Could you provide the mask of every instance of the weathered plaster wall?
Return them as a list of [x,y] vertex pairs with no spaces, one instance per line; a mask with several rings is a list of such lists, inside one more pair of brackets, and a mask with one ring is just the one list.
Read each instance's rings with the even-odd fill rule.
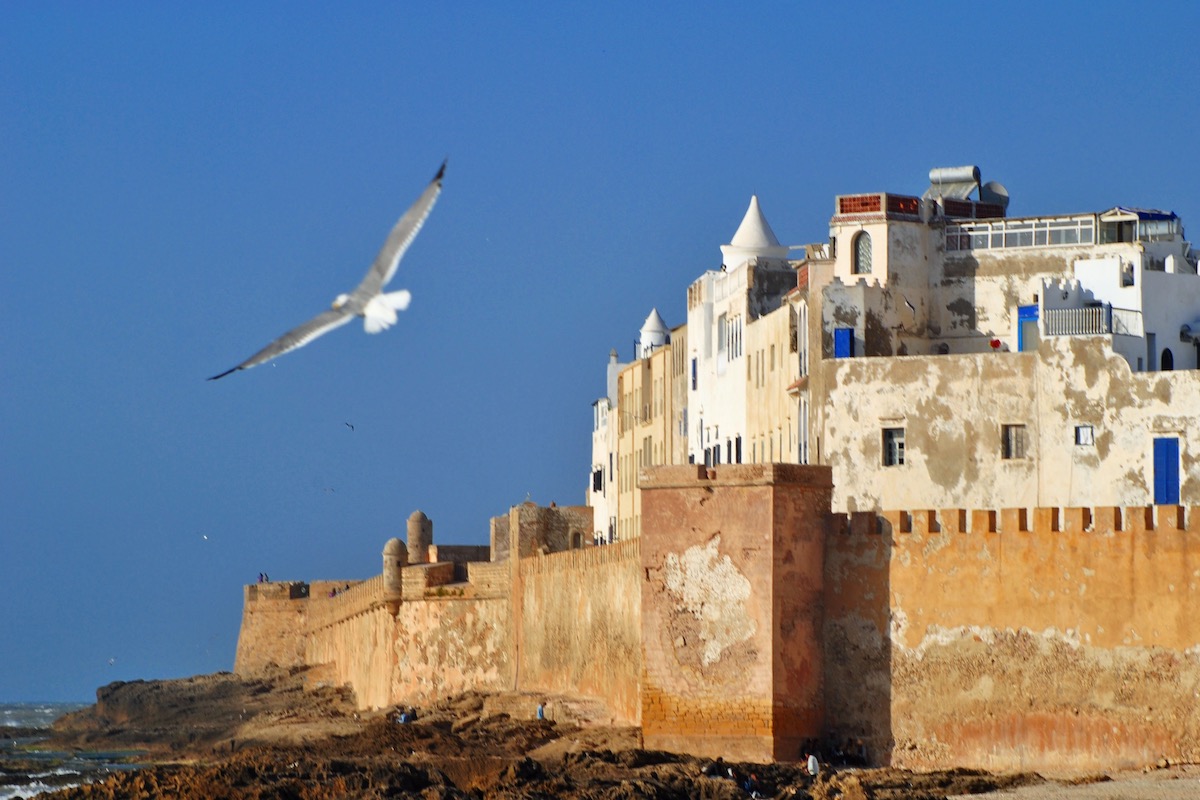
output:
[[349,685],[354,688],[356,701],[360,708],[380,708],[391,703],[388,685],[392,663],[391,652],[395,627],[391,616],[384,605],[379,605],[322,625],[310,626],[302,638],[305,649],[305,664],[324,665],[323,678],[336,685]]
[[[1112,353],[1103,337],[1056,337],[1044,339],[1037,354],[1007,353],[906,358],[826,360],[819,365],[830,391],[823,410],[828,463],[834,468],[834,511],[852,511],[873,508],[928,507],[1070,506],[1083,504],[1144,505],[1153,502],[1152,440],[1157,436],[1179,437],[1181,457],[1180,498],[1184,504],[1200,504],[1200,425],[1193,424],[1200,412],[1200,373],[1193,371],[1134,373],[1122,357]],[[905,464],[882,467],[882,429],[905,428]],[[1002,425],[1026,425],[1026,458],[1001,459]],[[1093,426],[1095,446],[1076,446],[1075,426]]]
[[1189,761],[1200,757],[1200,716],[1195,711],[1200,682],[1200,624],[1192,612],[1200,598],[1200,511],[1185,522],[1178,506],[1153,509],[1046,509],[994,512],[888,513],[878,529],[872,515],[852,515],[850,524],[829,536],[825,567],[826,703],[831,737],[864,737],[874,757],[908,767],[976,766],[993,769],[1093,768],[1150,763],[1162,758]]
[[491,691],[507,690],[513,687],[512,620],[507,593],[502,596],[483,597],[431,596],[423,600],[403,603],[394,622],[394,638],[389,655],[393,663],[388,673],[388,704],[403,702],[421,704],[468,690]]
[[819,630],[820,549],[829,490],[827,469],[774,464],[768,465],[657,468],[640,473],[647,536],[642,541],[643,734],[647,747],[748,759],[796,758],[801,740],[819,734],[821,725]]
[[262,671],[268,664],[289,667],[305,664],[303,635],[307,622],[307,603],[297,601],[308,596],[309,584],[285,582],[268,582],[244,586],[243,613],[235,656],[234,671],[238,674],[251,674]]
[[641,632],[640,537],[615,544],[557,553],[523,560],[520,565],[519,588],[520,605],[517,620],[521,635],[515,646],[518,669],[517,688],[529,691],[580,693],[603,698],[619,720],[636,724],[640,718]]

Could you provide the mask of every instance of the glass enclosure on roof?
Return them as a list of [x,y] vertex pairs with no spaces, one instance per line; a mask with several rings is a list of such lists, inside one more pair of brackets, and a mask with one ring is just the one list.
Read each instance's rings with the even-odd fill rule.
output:
[[1104,244],[1139,241],[1144,242],[1177,240],[1183,235],[1180,218],[1173,213],[1132,209],[1116,208],[1099,216],[1099,243]]

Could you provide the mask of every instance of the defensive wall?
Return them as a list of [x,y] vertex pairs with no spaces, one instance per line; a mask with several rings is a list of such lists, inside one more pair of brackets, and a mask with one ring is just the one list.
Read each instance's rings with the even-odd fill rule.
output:
[[914,768],[1083,769],[1200,759],[1200,592],[1200,510],[1175,506],[972,510],[952,509],[831,514],[832,475],[828,468],[778,464],[666,467],[642,470],[644,536],[613,545],[572,547],[591,528],[586,509],[518,506],[492,521],[491,560],[412,564],[392,549],[398,575],[383,574],[367,581],[259,584],[248,587],[235,671],[250,674],[268,664],[319,666],[320,679],[352,685],[362,707],[424,702],[465,689],[581,693],[604,699],[617,720],[641,724],[646,746],[733,758],[792,759],[814,744],[861,740],[873,762]]
[[[272,582],[247,586],[234,672],[251,675],[269,665],[313,667],[316,681],[352,685],[361,708],[378,708],[402,702],[420,704],[466,690],[589,693],[603,698],[618,721],[637,722],[640,639],[640,607],[637,540],[605,548],[580,548],[590,542],[591,510],[585,507],[543,508],[525,502],[491,523],[503,540],[502,547],[433,545],[429,520],[414,513],[408,525],[430,562],[408,563],[407,547],[395,539],[384,548],[384,573],[364,581]],[[485,558],[496,549],[502,560],[466,560]],[[506,558],[509,553],[524,553],[525,558]]]
[[825,553],[825,703],[830,735],[867,739],[874,752],[889,753],[891,762],[917,768],[957,764],[996,769],[1089,768],[1200,759],[1200,624],[1194,612],[1200,597],[1200,508],[1163,507],[1006,509],[999,511],[930,510],[833,516]]

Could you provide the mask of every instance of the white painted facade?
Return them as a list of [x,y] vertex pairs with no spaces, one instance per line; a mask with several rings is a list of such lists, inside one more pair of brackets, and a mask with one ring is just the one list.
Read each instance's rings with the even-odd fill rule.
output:
[[[1118,207],[1108,211],[1031,217],[1006,217],[1006,197],[982,192],[976,168],[964,168],[968,179],[950,196],[927,192],[925,197],[879,193],[836,197],[828,244],[808,245],[802,259],[789,261],[754,197],[730,244],[722,246],[723,268],[703,273],[687,290],[687,324],[679,329],[681,350],[673,354],[675,442],[655,451],[654,463],[715,464],[760,461],[827,464],[834,468],[834,510],[1132,505],[1169,501],[1200,505],[1200,274],[1179,218],[1169,212]],[[649,461],[629,457],[615,461],[618,472]],[[621,485],[636,490],[632,476]]]
[[[782,298],[795,286],[795,265],[787,260],[788,248],[780,244],[762,212],[755,195],[730,243],[721,247],[724,264],[721,271],[707,271],[688,288],[689,374],[687,405],[689,422],[688,457],[696,463],[710,464],[782,460],[789,447],[782,442],[768,444],[768,438],[777,432],[751,431],[751,415],[748,404],[753,388],[761,388],[766,372],[794,371],[780,344],[764,340],[764,318],[781,309]],[[752,458],[751,450],[758,454],[761,439],[763,452],[778,452],[778,458]]]
[[593,507],[593,544],[610,543],[615,539],[618,502],[616,475],[618,443],[617,407],[618,403],[617,380],[620,369],[625,365],[619,364],[617,351],[613,349],[610,354],[606,372],[606,395],[593,402],[592,463],[586,495],[586,505]]

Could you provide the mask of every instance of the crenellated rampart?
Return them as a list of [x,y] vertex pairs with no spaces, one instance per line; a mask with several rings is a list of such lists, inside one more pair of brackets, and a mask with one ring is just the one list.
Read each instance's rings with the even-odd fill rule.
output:
[[617,719],[642,724],[647,743],[657,747],[765,758],[793,758],[812,740],[861,740],[874,762],[919,768],[974,766],[992,769],[1084,769],[1200,758],[1200,715],[1194,712],[1200,677],[1200,509],[1174,506],[1114,508],[918,509],[831,515],[829,469],[788,465],[655,468],[642,474],[644,536],[608,546],[574,547],[586,521],[581,510],[518,506],[492,523],[494,561],[414,563],[364,581],[248,585],[235,670],[252,673],[269,663],[321,665],[329,680],[352,685],[363,707],[426,702],[467,689],[587,694],[604,699]]
[[[826,711],[833,737],[866,738],[876,752],[891,752],[893,762],[918,767],[958,764],[995,768],[1093,767],[1200,758],[1200,718],[1194,712],[1194,692],[1200,688],[1200,622],[1192,611],[1200,601],[1200,509],[1160,506],[887,512],[833,516],[825,554],[825,613]],[[880,703],[879,687],[887,688],[887,703]]]

